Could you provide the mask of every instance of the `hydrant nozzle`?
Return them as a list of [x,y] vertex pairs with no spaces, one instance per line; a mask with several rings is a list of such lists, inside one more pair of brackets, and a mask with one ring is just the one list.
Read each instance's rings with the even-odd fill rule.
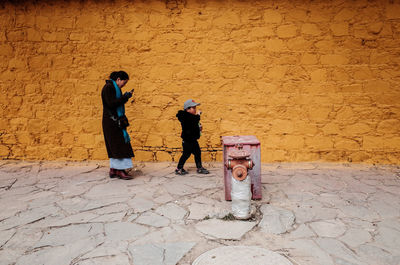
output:
[[244,150],[240,149],[239,150],[233,151],[228,155],[232,158],[228,159],[226,166],[227,168],[232,170],[232,174],[234,178],[240,181],[244,180],[247,176],[247,171],[253,169],[254,165],[253,161],[248,157],[250,157],[250,153]]

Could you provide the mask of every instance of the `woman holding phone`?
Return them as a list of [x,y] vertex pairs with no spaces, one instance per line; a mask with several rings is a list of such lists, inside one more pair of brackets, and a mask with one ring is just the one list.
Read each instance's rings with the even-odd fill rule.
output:
[[129,125],[127,117],[125,115],[125,103],[132,97],[133,89],[129,92],[122,93],[121,88],[125,86],[129,80],[129,77],[127,73],[123,71],[118,71],[110,73],[110,80],[106,80],[106,83],[103,88],[101,94],[103,106],[103,114],[102,123],[104,138],[108,156],[110,160],[110,170],[109,174],[110,178],[118,178],[126,180],[133,179],[125,170],[133,167],[132,158],[134,155],[131,145],[129,135],[126,130]]

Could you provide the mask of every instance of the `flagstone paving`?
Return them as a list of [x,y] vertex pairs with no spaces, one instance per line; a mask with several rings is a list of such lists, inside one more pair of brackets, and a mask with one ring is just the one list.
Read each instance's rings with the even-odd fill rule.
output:
[[238,250],[248,253],[246,249],[252,249],[258,254],[239,257],[251,264],[252,258],[256,265],[266,252],[272,260],[282,260],[283,264],[304,265],[355,264],[370,265],[400,265],[400,167],[351,164],[303,163],[262,164],[262,200],[252,201],[253,217],[249,220],[232,220],[231,203],[224,200],[223,173],[222,163],[206,163],[211,175],[196,175],[194,165],[188,164],[189,174],[184,176],[174,175],[174,163],[139,163],[134,180],[109,179],[107,161],[81,162],[31,162],[2,160],[0,164],[0,264],[70,265],[79,264],[189,265],[197,259],[198,264],[228,264],[226,257]]

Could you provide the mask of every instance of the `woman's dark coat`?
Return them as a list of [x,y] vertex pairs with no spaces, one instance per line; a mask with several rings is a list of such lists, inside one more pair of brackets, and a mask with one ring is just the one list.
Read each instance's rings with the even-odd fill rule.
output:
[[103,113],[102,124],[105,142],[106,147],[109,158],[127,158],[134,157],[134,155],[130,142],[126,143],[125,142],[122,130],[117,126],[116,122],[111,119],[111,116],[117,117],[117,106],[125,104],[129,99],[123,96],[117,99],[116,94],[115,88],[113,84],[110,80],[107,80],[105,85],[102,90],[101,94],[103,106]]

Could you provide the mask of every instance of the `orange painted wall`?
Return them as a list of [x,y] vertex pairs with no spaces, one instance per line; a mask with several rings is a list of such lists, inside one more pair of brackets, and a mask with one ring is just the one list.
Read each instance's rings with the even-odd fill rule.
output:
[[399,164],[400,157],[400,3],[396,1],[303,1],[299,0],[267,1],[123,1],[39,1],[33,4],[28,1],[0,3],[0,16],[0,153],[0,159],[92,160],[107,159],[101,127],[102,110],[100,92],[105,80],[111,71],[123,69],[132,77],[125,89],[135,88],[135,104],[127,103],[126,110],[132,125],[129,129],[137,160],[150,161],[169,161],[178,157],[180,148],[180,126],[174,115],[189,97],[201,102],[203,131],[200,142],[205,160],[221,159],[220,135],[256,134],[262,144],[262,162],[297,161],[320,161],[382,163]]

